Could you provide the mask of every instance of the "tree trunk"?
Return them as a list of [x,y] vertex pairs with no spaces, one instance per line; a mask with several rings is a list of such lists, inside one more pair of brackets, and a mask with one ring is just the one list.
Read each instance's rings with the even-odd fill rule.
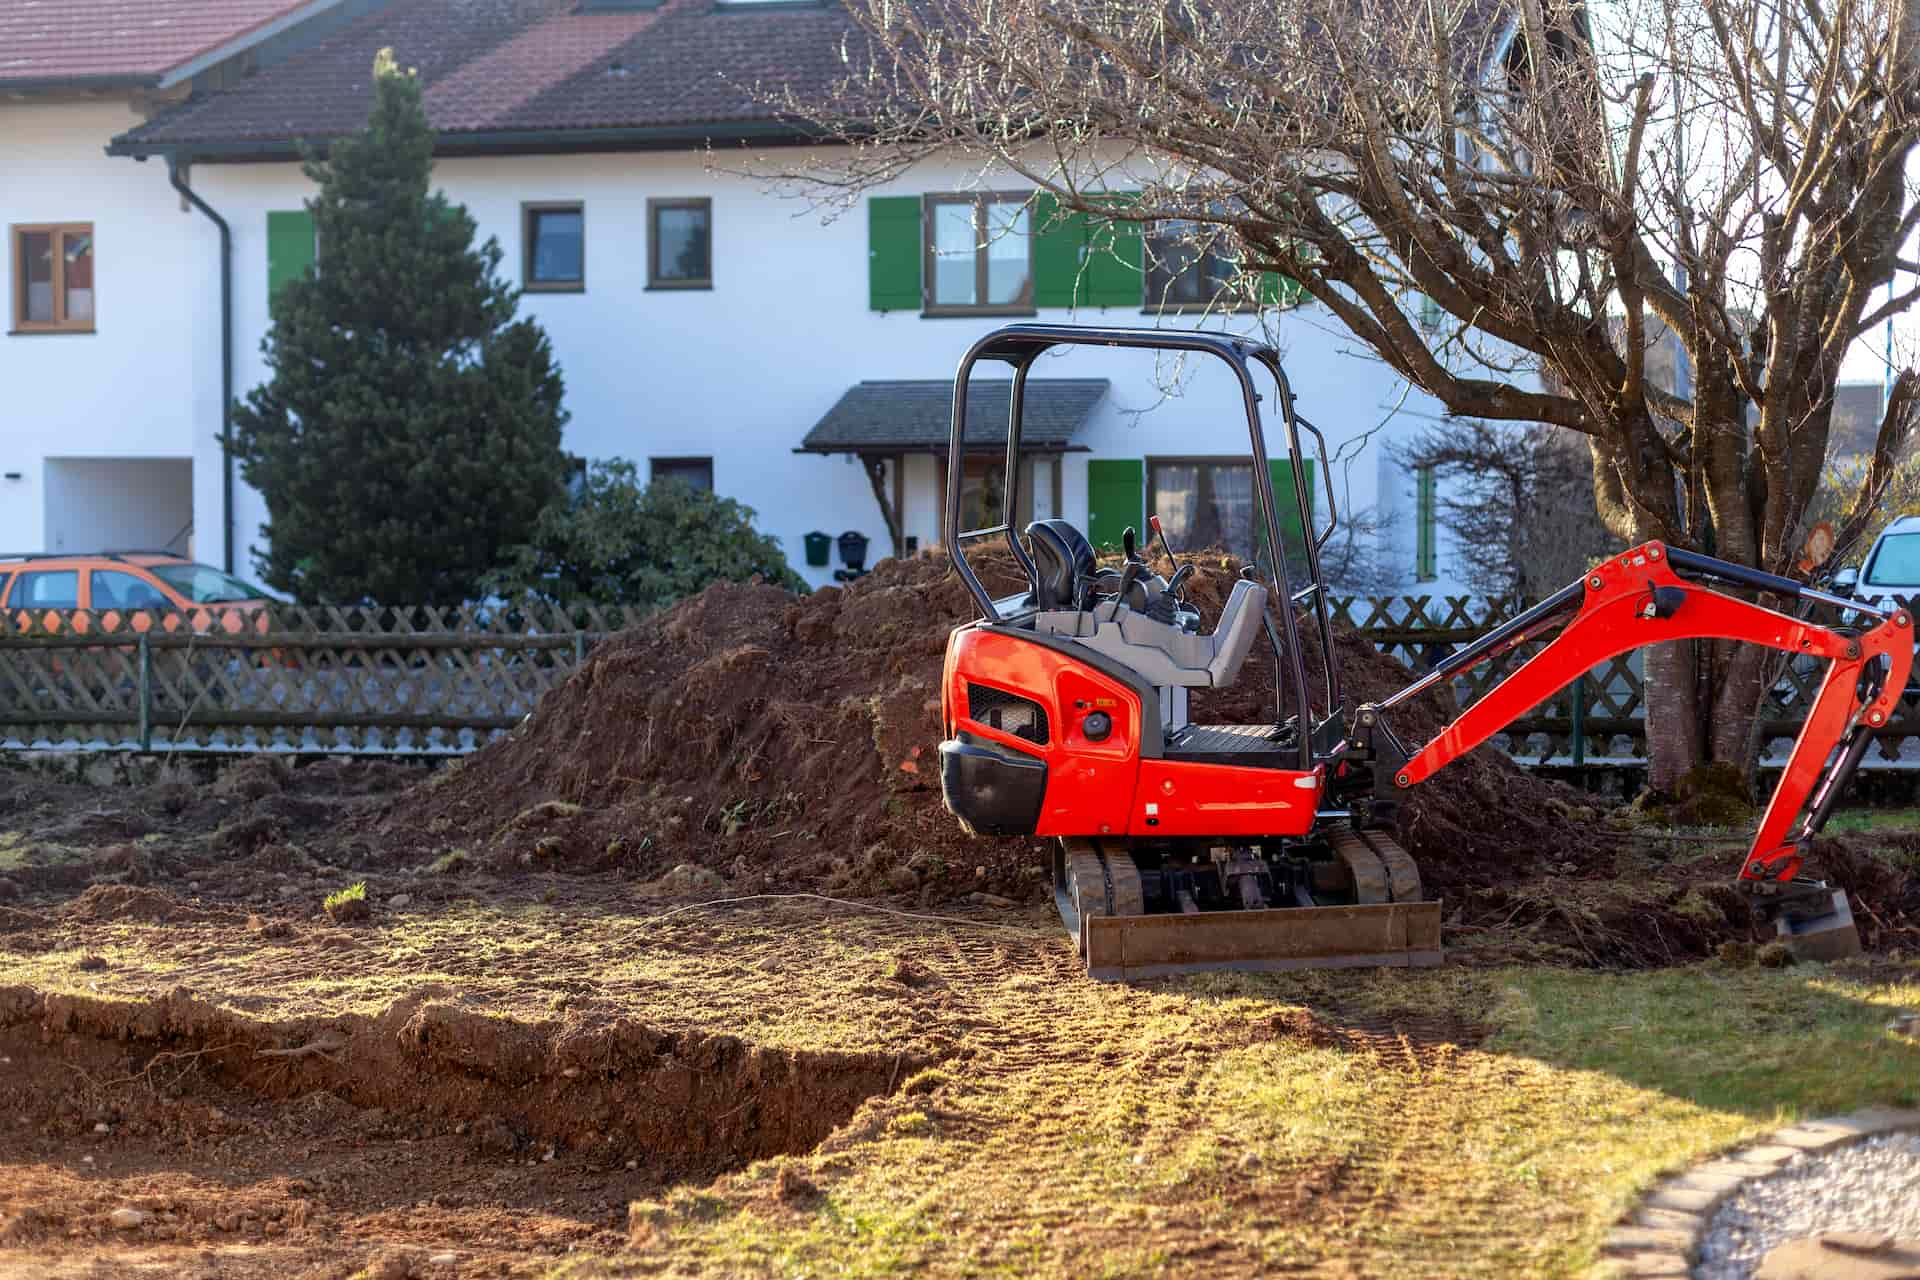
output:
[[1665,792],[1672,792],[1680,779],[1702,763],[1702,744],[1698,729],[1701,721],[1697,680],[1696,645],[1692,640],[1655,644],[1644,649],[1643,669],[1649,788]]

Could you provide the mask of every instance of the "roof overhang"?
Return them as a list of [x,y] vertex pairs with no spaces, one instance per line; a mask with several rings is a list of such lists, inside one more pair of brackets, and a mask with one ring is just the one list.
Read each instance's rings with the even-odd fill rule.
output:
[[154,89],[161,84],[161,75],[150,73],[115,73],[102,75],[26,77],[0,79],[0,95],[23,95],[31,93],[96,92],[112,90],[133,91]]
[[[435,139],[435,156],[549,154],[672,150],[741,144],[798,145],[827,140],[820,131],[789,122],[771,121],[730,124],[685,124],[589,129],[513,130],[482,132],[440,132]],[[145,159],[156,156],[205,163],[250,163],[296,161],[303,158],[303,148],[325,151],[330,140],[279,139],[151,142],[122,136],[108,144],[107,155]]]

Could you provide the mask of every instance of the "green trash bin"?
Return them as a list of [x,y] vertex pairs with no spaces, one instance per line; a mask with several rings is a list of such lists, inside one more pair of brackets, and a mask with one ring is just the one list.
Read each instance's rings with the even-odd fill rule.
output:
[[805,556],[806,564],[811,567],[824,567],[829,563],[833,540],[829,534],[818,530],[804,534]]

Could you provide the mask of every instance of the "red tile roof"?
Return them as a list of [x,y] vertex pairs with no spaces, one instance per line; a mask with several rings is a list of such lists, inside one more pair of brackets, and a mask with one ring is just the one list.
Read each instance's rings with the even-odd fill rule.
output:
[[754,94],[755,84],[821,92],[844,72],[839,47],[852,22],[839,2],[729,7],[711,0],[666,0],[659,8],[582,13],[579,0],[397,0],[331,38],[226,90],[176,107],[115,141],[119,152],[169,148],[281,148],[295,140],[319,141],[361,128],[368,111],[372,65],[376,51],[390,46],[400,64],[418,70],[428,115],[446,146],[459,147],[461,134],[512,135],[569,131],[591,144],[592,131],[715,127],[712,136],[725,136],[729,126],[773,124],[777,118]]
[[8,0],[0,6],[0,88],[20,83],[103,82],[151,83],[184,63],[301,6],[304,0]]

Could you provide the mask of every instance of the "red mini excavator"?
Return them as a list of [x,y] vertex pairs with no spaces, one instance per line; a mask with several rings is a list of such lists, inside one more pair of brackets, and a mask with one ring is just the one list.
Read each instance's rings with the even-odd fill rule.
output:
[[[1742,640],[1829,661],[1828,671],[1738,878],[1766,916],[1807,951],[1827,958],[1859,949],[1844,893],[1796,878],[1804,852],[1905,689],[1915,650],[1911,617],[1881,613],[1775,575],[1653,542],[1625,552],[1456,653],[1392,698],[1348,708],[1343,699],[1319,554],[1338,523],[1322,434],[1298,414],[1276,350],[1230,334],[1020,324],[980,339],[960,363],[954,389],[945,521],[949,553],[981,616],[950,634],[943,675],[942,785],[946,805],[973,833],[1052,837],[1055,902],[1093,977],[1113,980],[1208,968],[1264,969],[1439,963],[1441,904],[1426,900],[1415,861],[1393,840],[1394,799],[1606,659],[1646,644],[1694,638]],[[1210,631],[1182,591],[1192,572],[1158,539],[1170,573],[1155,573],[1128,530],[1121,567],[1101,567],[1082,532],[1055,518],[1016,530],[1025,380],[1042,353],[1067,345],[1187,352],[1224,361],[1239,383],[1249,431],[1257,529],[1266,550],[1234,585]],[[969,381],[979,361],[1012,366],[1002,524],[959,529]],[[1409,751],[1391,731],[1389,714],[1405,700],[1493,656],[1557,630],[1559,634],[1427,743]],[[1191,690],[1229,686],[1262,634],[1275,654],[1275,714],[1269,724],[1195,724],[1186,717]],[[997,600],[984,588],[965,551],[981,539],[1001,539],[1027,578],[1026,589]],[[1311,513],[1300,432],[1314,436],[1327,507],[1325,528],[1303,519],[1292,555],[1306,580],[1293,582],[1280,507]],[[1292,466],[1293,492],[1275,500],[1256,382],[1271,380]],[[1747,601],[1722,587],[1847,610],[1868,620],[1865,630],[1826,628]]]

